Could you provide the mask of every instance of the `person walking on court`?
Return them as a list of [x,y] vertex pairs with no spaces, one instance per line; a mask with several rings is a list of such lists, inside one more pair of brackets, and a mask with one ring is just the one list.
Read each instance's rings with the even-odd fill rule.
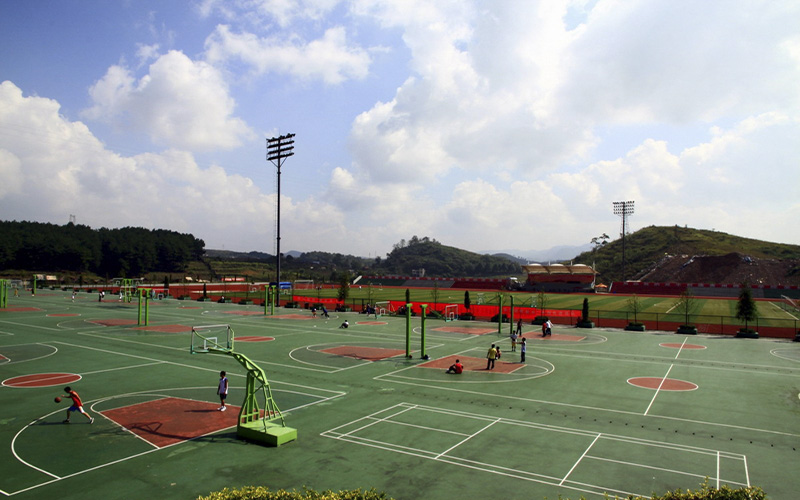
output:
[[219,396],[221,405],[218,409],[218,411],[226,411],[226,400],[228,393],[229,388],[228,384],[228,380],[225,371],[220,371],[220,378],[217,393]]
[[550,320],[548,318],[544,324],[545,328],[545,335],[547,336],[551,336],[552,334],[552,324]]
[[511,352],[515,352],[516,350],[517,341],[518,335],[516,331],[511,333],[510,337],[511,343]]
[[520,360],[521,362],[525,362],[526,350],[527,348],[526,339],[523,337],[521,341],[520,350]]
[[497,350],[495,344],[492,344],[487,354],[487,370],[494,369],[495,365],[495,361],[497,356]]
[[68,397],[72,400],[72,404],[67,410],[66,419],[62,422],[66,424],[70,423],[70,419],[72,412],[77,411],[83,415],[88,419],[90,424],[94,422],[94,418],[89,415],[83,408],[81,399],[77,392],[71,389],[72,388],[68,386],[63,389],[66,394],[61,397]]
[[522,335],[522,328],[523,322],[522,324],[522,319],[520,318],[517,323],[515,334],[519,336],[520,335]]

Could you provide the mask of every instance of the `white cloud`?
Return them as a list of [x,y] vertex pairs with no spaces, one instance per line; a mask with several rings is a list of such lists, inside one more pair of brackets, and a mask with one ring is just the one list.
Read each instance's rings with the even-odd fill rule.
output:
[[82,113],[86,118],[115,124],[126,123],[127,127],[149,136],[156,144],[201,151],[233,148],[241,145],[243,139],[251,139],[253,134],[242,119],[233,117],[234,102],[228,91],[228,87],[218,70],[203,61],[193,61],[181,52],[169,51],[149,66],[149,73],[137,80],[127,68],[117,65],[110,67],[105,75],[89,89],[93,105]]
[[224,64],[232,60],[237,60],[246,64],[256,74],[272,73],[285,74],[303,80],[321,80],[328,84],[338,84],[351,79],[361,79],[367,76],[371,59],[367,51],[357,46],[348,43],[346,31],[343,27],[334,27],[326,30],[321,38],[307,42],[302,40],[297,36],[292,36],[288,40],[276,37],[262,38],[252,33],[233,33],[228,25],[219,25],[206,41],[206,59],[213,64]]

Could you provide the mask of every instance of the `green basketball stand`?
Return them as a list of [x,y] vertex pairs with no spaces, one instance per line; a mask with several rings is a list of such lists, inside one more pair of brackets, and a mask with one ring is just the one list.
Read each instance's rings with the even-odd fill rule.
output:
[[[242,354],[231,351],[228,353],[235,358],[247,370],[246,391],[245,399],[240,410],[237,428],[237,434],[240,438],[261,443],[275,447],[297,439],[297,429],[286,426],[284,418],[274,401],[269,384],[263,370]],[[257,397],[261,393],[265,402],[265,409],[260,409]]]
[[[193,326],[192,335],[191,354],[202,353],[230,355],[240,363],[247,371],[245,399],[239,413],[237,425],[237,436],[242,439],[263,444],[274,447],[293,441],[297,439],[297,429],[286,426],[284,417],[273,399],[270,386],[264,371],[245,355],[234,351],[232,330],[226,343],[222,344],[197,332]],[[259,399],[264,399],[264,408],[260,408]],[[202,347],[200,342],[195,343],[195,338],[202,340]]]

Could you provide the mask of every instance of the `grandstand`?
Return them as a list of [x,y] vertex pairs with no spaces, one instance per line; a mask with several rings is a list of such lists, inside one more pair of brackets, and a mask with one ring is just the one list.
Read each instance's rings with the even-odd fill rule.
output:
[[576,292],[592,292],[596,273],[592,267],[584,264],[567,265],[563,264],[530,264],[521,266],[527,274],[527,278],[524,288],[530,290],[565,293]]

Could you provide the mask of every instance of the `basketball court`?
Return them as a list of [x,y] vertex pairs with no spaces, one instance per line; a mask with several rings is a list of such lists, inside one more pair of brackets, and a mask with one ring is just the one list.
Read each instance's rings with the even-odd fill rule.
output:
[[[386,314],[377,319],[349,312],[314,318],[309,310],[281,309],[266,317],[258,306],[165,299],[150,311],[149,325],[139,324],[136,304],[98,301],[57,291],[30,297],[14,297],[0,313],[0,404],[3,408],[0,442],[4,473],[0,478],[0,496],[19,498],[193,498],[227,486],[264,485],[274,489],[349,489],[374,487],[397,499],[486,498],[567,498],[663,494],[666,490],[696,488],[701,484],[763,487],[771,499],[793,499],[800,483],[793,470],[800,457],[800,344],[791,341],[597,329],[579,329],[556,325],[552,336],[543,338],[537,325],[524,325],[528,356],[521,362],[519,345],[511,352],[508,323],[498,335],[497,324],[427,319],[424,346],[419,318],[411,318],[408,345],[405,318]],[[263,369],[286,423],[297,430],[297,440],[273,448],[238,438],[236,428],[238,411],[246,396],[246,370],[230,355],[190,353],[193,326],[228,324],[235,349]],[[54,403],[66,384],[79,392],[94,424],[76,413],[63,425],[70,400]],[[218,411],[217,382],[225,369],[231,385],[227,412]],[[486,354],[490,344],[500,345],[503,354],[493,370],[486,370]],[[460,376],[444,372],[457,358],[466,366]],[[351,328],[338,327],[347,318]]]

